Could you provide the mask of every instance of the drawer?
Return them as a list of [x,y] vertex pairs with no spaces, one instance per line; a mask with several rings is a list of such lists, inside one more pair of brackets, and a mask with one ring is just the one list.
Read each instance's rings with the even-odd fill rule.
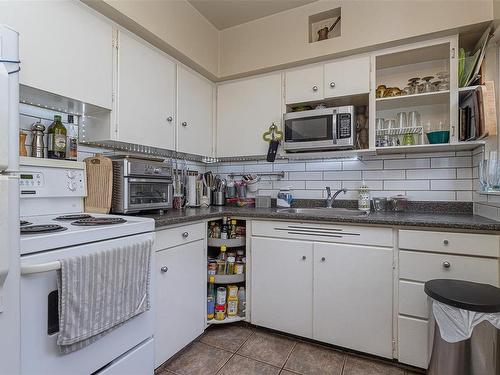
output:
[[425,320],[411,318],[407,317],[399,316],[398,321],[398,360],[403,363],[422,368],[427,368],[429,355],[429,342],[428,322]]
[[197,240],[204,239],[206,231],[204,223],[193,223],[195,224],[190,224],[161,230],[157,231],[156,234],[155,251],[161,250]]
[[[402,279],[407,279],[415,281],[425,282],[432,279],[460,279],[464,280],[490,284],[498,286],[498,278],[499,264],[497,259],[479,258],[445,254],[439,254],[425,253],[410,251],[400,251],[399,258],[399,277]],[[449,264],[449,268],[444,266]]]
[[351,244],[362,244],[374,246],[380,246],[393,247],[393,228],[367,227],[346,225],[326,224],[319,224],[300,222],[291,222],[263,221],[257,220],[252,222],[252,236],[263,236],[277,238],[293,239],[313,241],[346,243]]
[[460,254],[476,256],[499,257],[499,236],[495,235],[460,233],[424,231],[404,230],[399,230],[399,248],[403,249]]
[[402,314],[409,315],[421,318],[427,319],[429,315],[429,301],[427,296],[424,291],[424,283],[418,282],[399,280],[399,313]]

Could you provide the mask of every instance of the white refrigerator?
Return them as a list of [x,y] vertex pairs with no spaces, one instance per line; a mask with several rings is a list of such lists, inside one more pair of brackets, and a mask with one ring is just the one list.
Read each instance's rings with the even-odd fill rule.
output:
[[20,343],[19,296],[20,266],[19,239],[19,186],[18,182],[19,152],[19,65],[18,43],[19,37],[17,32],[7,26],[0,24],[0,374],[18,374],[20,370]]

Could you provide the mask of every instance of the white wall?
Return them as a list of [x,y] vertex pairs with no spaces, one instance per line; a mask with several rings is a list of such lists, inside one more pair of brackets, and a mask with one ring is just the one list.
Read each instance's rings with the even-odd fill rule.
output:
[[[221,32],[220,76],[225,77],[263,70],[287,64],[321,59],[325,57],[417,36],[487,21],[493,19],[493,1],[484,1],[440,0],[436,1],[416,0],[411,1],[335,0],[324,0],[226,29]],[[342,36],[317,43],[308,43],[308,16],[341,6],[342,12]]]

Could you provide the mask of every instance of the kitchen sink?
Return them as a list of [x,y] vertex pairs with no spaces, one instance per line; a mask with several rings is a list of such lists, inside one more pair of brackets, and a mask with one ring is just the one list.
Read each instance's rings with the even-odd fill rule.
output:
[[361,211],[356,209],[342,208],[329,208],[323,207],[325,208],[288,208],[278,209],[278,212],[290,213],[305,214],[331,215],[342,216],[354,217],[367,216],[369,212]]

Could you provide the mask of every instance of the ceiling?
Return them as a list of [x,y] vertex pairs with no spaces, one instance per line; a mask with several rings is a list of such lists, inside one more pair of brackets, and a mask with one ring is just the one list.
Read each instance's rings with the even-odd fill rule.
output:
[[188,0],[195,8],[219,30],[225,29],[237,25],[254,20],[313,2],[318,0]]

